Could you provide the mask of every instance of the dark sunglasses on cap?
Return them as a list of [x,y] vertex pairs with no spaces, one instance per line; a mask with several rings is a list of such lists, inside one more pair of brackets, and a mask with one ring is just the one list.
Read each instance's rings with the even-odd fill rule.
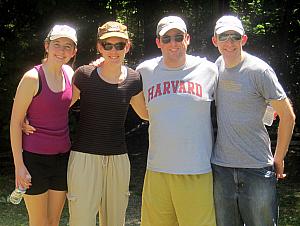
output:
[[175,40],[175,42],[182,42],[184,38],[184,35],[183,34],[179,34],[174,36],[163,35],[161,38],[162,43],[167,44],[171,42],[171,40]]
[[218,35],[218,39],[220,42],[224,42],[228,40],[229,40],[229,38],[234,41],[240,41],[242,39],[242,35],[237,33],[230,34],[222,33]]
[[116,50],[121,51],[119,50],[124,50],[124,49],[126,45],[126,43],[124,42],[119,42],[114,44],[112,43],[106,42],[102,42],[101,45],[103,46],[104,50],[109,51],[113,49],[113,46]]

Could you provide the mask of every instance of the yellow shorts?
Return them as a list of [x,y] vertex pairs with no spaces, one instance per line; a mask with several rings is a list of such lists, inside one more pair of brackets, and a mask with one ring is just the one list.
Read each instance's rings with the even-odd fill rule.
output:
[[212,173],[192,175],[184,175],[161,173],[148,170],[147,169],[145,177],[143,190],[142,201],[141,226],[174,226],[178,225],[183,226],[216,226],[213,196],[213,186]]

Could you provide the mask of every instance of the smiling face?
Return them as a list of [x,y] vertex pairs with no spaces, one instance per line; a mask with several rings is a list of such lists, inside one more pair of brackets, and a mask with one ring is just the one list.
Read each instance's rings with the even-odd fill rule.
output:
[[[242,36],[238,33],[234,31],[226,31],[226,32],[213,36],[212,40],[213,44],[217,47],[220,53],[223,57],[225,62],[226,67],[233,67],[240,63],[242,60],[242,51],[243,53],[242,47],[246,44],[247,40],[247,36],[246,35],[242,35]],[[238,36],[242,37],[240,38],[242,39],[238,40]]]
[[72,57],[74,57],[77,51],[77,49],[74,42],[71,39],[63,37],[50,41],[46,41],[45,44],[45,49],[47,53],[47,60],[49,60],[62,65],[68,63]]
[[118,37],[112,37],[105,39],[100,42],[97,43],[97,47],[102,56],[105,60],[104,62],[110,64],[115,64],[120,65],[123,63],[126,53],[129,51],[130,47],[130,43],[126,39]]
[[[185,64],[187,48],[190,42],[190,37],[187,33],[183,33],[183,32],[177,29],[171,29],[162,36],[158,38],[156,38],[156,43],[158,48],[160,48],[162,53],[163,57],[164,64],[168,67],[173,68],[179,67]],[[178,37],[183,35],[183,39]],[[165,40],[171,41],[169,42],[165,42]]]

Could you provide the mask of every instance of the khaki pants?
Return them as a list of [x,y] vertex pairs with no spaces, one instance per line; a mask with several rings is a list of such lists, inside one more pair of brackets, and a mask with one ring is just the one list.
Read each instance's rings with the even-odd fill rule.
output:
[[70,226],[96,226],[96,216],[99,211],[99,221],[101,226],[123,226],[125,223],[125,216],[128,203],[129,193],[130,167],[129,159],[127,154],[107,156],[97,155],[71,151],[69,160],[68,171],[68,194],[70,221]]

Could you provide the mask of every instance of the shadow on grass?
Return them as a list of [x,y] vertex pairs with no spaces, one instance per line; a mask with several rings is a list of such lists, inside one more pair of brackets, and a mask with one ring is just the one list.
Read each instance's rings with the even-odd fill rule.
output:
[[[13,166],[9,165],[5,165],[5,169],[1,168],[0,179],[0,226],[28,226],[28,220],[27,213],[25,205],[23,200],[19,205],[14,205],[6,201],[8,196],[14,188],[14,171]],[[131,170],[130,195],[129,202],[127,210],[126,219],[126,226],[136,226],[140,225],[140,216],[141,198],[143,182],[146,164],[146,152],[141,153],[135,153],[129,156],[131,163]],[[65,205],[61,219],[60,226],[68,226],[68,212],[67,203]]]
[[[278,193],[280,205],[280,217],[279,226],[296,226],[300,225],[300,183],[297,175],[292,175],[285,180],[278,182]],[[8,194],[14,189],[14,182],[13,167],[2,169],[0,179],[0,226],[28,226],[27,212],[23,201],[18,205],[11,204],[6,201]],[[130,197],[126,217],[126,226],[136,226],[140,225],[140,218],[141,198],[143,182],[146,164],[147,153],[145,152],[139,153],[137,152],[130,155],[131,167]],[[68,226],[68,212],[67,205],[65,205],[60,224],[60,226]]]
[[280,181],[278,184],[278,194],[280,206],[279,211],[279,225],[282,226],[299,226],[300,224],[300,183],[298,179],[298,181],[290,179],[286,179],[288,180]]

